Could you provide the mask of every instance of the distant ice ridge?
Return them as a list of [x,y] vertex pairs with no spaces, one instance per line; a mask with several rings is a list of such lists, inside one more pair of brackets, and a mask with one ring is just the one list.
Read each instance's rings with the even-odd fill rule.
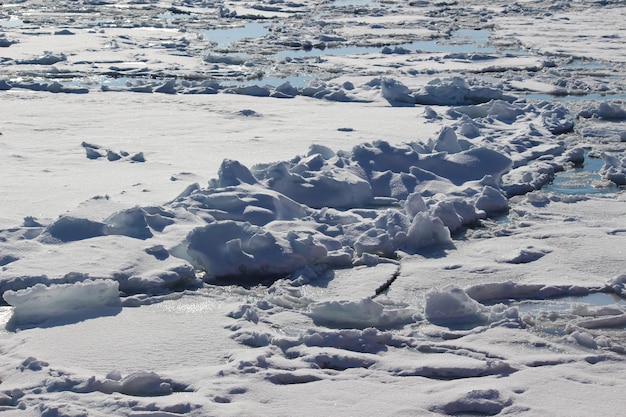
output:
[[443,79],[437,78],[432,80],[425,85],[418,91],[412,91],[397,81],[392,79],[383,79],[381,82],[381,90],[383,97],[392,103],[437,105],[461,105],[483,103],[493,100],[500,100],[503,96],[502,90],[493,87],[478,85],[471,85],[467,80],[460,77],[453,77]]
[[[125,85],[114,86],[102,84],[99,88],[105,92],[131,92],[173,94],[213,94],[224,93],[260,97],[293,98],[297,96],[303,96],[331,101],[346,102],[357,102],[372,101],[371,96],[362,92],[378,91],[381,97],[393,105],[407,106],[422,105],[447,105],[452,106],[480,104],[505,99],[501,88],[488,85],[478,78],[465,77],[435,78],[416,90],[411,89],[395,79],[377,77],[358,87],[349,81],[340,84],[318,80],[302,86],[294,85],[287,79],[278,85],[261,80],[257,83],[240,85],[234,82],[220,82],[213,80],[196,81],[192,80],[164,79],[154,80],[139,77],[127,79]],[[90,92],[90,86],[71,86],[56,82],[51,83],[31,81],[26,82],[0,79],[0,90],[21,89],[59,93],[85,94]],[[245,65],[247,61],[243,58],[226,55],[209,54],[204,57],[204,61],[212,64]],[[68,59],[64,55],[47,54],[22,63],[50,65]],[[612,114],[603,109],[604,114]]]
[[109,315],[121,309],[121,302],[118,287],[118,283],[112,280],[87,280],[73,284],[54,284],[49,286],[38,284],[26,289],[15,291],[6,291],[3,295],[4,300],[13,307],[13,314],[10,320],[9,327],[17,327],[42,324],[68,320],[76,321],[84,318],[102,315]]

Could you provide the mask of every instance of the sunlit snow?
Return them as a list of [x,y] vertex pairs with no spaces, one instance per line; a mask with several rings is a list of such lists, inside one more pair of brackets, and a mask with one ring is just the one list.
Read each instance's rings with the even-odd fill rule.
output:
[[422,416],[433,415],[611,416],[623,414],[626,383],[626,226],[626,104],[624,100],[625,49],[621,34],[626,8],[618,1],[489,3],[484,1],[424,2],[341,0],[326,2],[189,1],[88,1],[5,2],[0,9],[0,296],[0,412],[22,416]]

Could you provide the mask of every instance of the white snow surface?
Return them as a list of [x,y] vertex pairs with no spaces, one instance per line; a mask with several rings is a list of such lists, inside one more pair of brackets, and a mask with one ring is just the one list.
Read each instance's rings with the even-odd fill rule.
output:
[[0,8],[0,290],[0,413],[18,416],[411,416],[469,415],[578,416],[623,414],[626,383],[626,275],[623,262],[626,245],[626,123],[624,43],[620,40],[626,6],[618,1],[492,3],[476,0],[443,3],[357,0],[274,2],[187,1],[109,2],[42,1],[6,2]]

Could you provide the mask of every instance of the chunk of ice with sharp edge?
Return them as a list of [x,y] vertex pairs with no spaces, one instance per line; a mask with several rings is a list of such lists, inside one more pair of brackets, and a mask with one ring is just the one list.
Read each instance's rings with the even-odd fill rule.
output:
[[57,321],[69,321],[102,315],[111,315],[111,308],[121,309],[121,302],[119,294],[118,283],[112,280],[88,280],[72,284],[55,284],[48,286],[41,284],[25,289],[16,291],[8,290],[3,295],[4,300],[13,307],[13,315],[9,322],[12,326],[35,325]]
[[435,324],[457,324],[479,322],[486,320],[486,316],[487,308],[481,304],[469,297],[465,291],[459,288],[452,286],[448,286],[440,290],[436,289],[429,291],[426,295],[425,315],[426,319]]

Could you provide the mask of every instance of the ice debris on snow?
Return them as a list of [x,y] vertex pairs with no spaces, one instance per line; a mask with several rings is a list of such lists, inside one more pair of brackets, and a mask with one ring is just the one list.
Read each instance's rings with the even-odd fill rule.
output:
[[39,360],[34,357],[30,356],[23,360],[21,364],[18,369],[21,371],[27,370],[34,371],[39,371],[44,368],[49,366],[49,363],[45,361]]
[[488,101],[501,99],[503,94],[500,89],[483,85],[479,82],[470,78],[452,77],[450,78],[437,78],[430,81],[419,91],[415,94],[415,102],[419,104],[432,105],[459,105],[483,103]]
[[[501,211],[506,207],[504,196],[494,188],[500,175],[510,167],[510,160],[500,153],[481,147],[429,157],[417,151],[417,145],[403,144],[393,146],[385,141],[356,146],[351,152],[332,153],[325,149],[314,148],[308,156],[249,169],[237,162],[226,160],[220,168],[218,177],[205,189],[195,189],[173,202],[173,206],[203,216],[209,224],[194,229],[187,235],[185,252],[181,255],[212,276],[226,276],[264,274],[274,275],[287,274],[308,264],[323,264],[331,266],[350,266],[356,257],[370,254],[392,258],[397,250],[412,251],[431,246],[452,244],[451,233],[489,214]],[[448,189],[473,181],[483,180],[490,185],[477,184],[478,189],[456,195],[451,201],[441,201],[442,193],[429,196],[426,188],[415,194],[421,181],[427,186],[431,177]],[[433,175],[433,171],[447,177]]]
[[508,306],[501,303],[488,306],[480,303],[475,295],[475,291],[471,291],[471,288],[465,290],[453,285],[448,285],[441,289],[432,289],[425,294],[424,317],[430,322],[437,325],[453,327],[471,325],[480,325],[492,323],[501,323],[505,322],[512,323],[516,326],[519,319],[519,313],[517,308]]
[[375,301],[366,298],[359,301],[328,301],[316,303],[310,306],[310,310],[309,314],[316,324],[320,324],[329,325],[333,327],[354,328],[364,329],[369,327],[384,328],[399,326],[416,321],[415,317],[419,315],[416,311],[410,308],[396,309],[385,309],[383,305]]
[[433,411],[445,413],[447,415],[497,415],[506,407],[512,405],[512,400],[503,396],[497,389],[476,389],[468,392],[462,395],[458,398],[443,405],[434,407]]
[[131,396],[146,397],[169,395],[176,391],[181,391],[182,387],[178,384],[170,380],[164,378],[153,372],[139,371],[122,378],[118,372],[113,372],[108,374],[106,380],[100,380],[93,377],[73,387],[72,391],[80,393],[99,392],[110,394],[116,392]]
[[425,314],[426,319],[435,324],[460,324],[486,321],[488,309],[484,306],[468,296],[466,292],[457,287],[452,286],[448,286],[440,290],[434,289],[426,293]]
[[500,101],[504,97],[501,89],[487,85],[476,79],[456,77],[449,78],[436,78],[430,81],[418,90],[412,90],[397,80],[390,78],[385,78],[381,80],[373,80],[370,85],[379,82],[382,96],[391,104],[396,106],[429,105],[446,105],[450,106],[471,105],[493,101]]
[[19,61],[21,64],[42,65],[52,65],[67,60],[67,56],[65,54],[61,53],[56,54],[50,51],[45,51],[43,54],[34,58],[21,60]]
[[578,114],[579,117],[586,118],[595,118],[604,120],[608,120],[617,121],[626,120],[626,111],[618,103],[610,102],[602,102],[595,106],[588,106],[582,109]]
[[[250,277],[267,279],[288,276],[309,265],[331,268],[370,265],[435,246],[452,246],[454,234],[486,218],[508,210],[508,197],[536,190],[549,181],[572,158],[553,131],[568,128],[557,123],[569,123],[565,108],[549,103],[530,104],[524,101],[504,101],[492,90],[471,81],[438,80],[429,87],[436,91],[445,91],[446,100],[456,105],[450,110],[453,123],[431,138],[394,144],[381,140],[358,144],[348,151],[313,144],[307,154],[288,160],[248,167],[235,160],[225,159],[206,188],[192,183],[176,198],[160,207],[136,207],[118,211],[103,218],[75,216],[69,213],[50,223],[28,231],[39,243],[67,245],[118,235],[145,241],[138,251],[151,256],[149,271],[138,268],[119,270],[99,267],[95,276],[117,280],[125,292],[153,292],[152,286],[171,288],[197,282],[190,270],[204,271],[204,279]],[[64,271],[48,277],[17,275],[24,258],[8,263],[5,273],[8,289],[20,289],[37,282],[51,282],[73,271]],[[519,130],[511,137],[489,136],[480,130],[495,120],[514,125],[522,117],[527,131]],[[382,80],[382,85],[394,100],[408,91],[390,80]],[[529,262],[542,254],[535,251],[511,256],[509,262]],[[105,155],[105,149],[84,141],[82,147],[95,158]],[[187,265],[187,269],[172,264],[174,259]],[[162,277],[158,281],[144,277],[147,272],[152,276]],[[79,270],[86,276],[93,275],[90,270]],[[109,160],[117,159],[108,150]]]
[[88,280],[72,284],[54,284],[49,286],[38,284],[26,289],[15,291],[5,291],[3,295],[4,300],[13,307],[13,313],[9,325],[14,327],[44,324],[50,324],[56,321],[73,320],[79,320],[85,317],[114,314],[121,309],[121,303],[117,282],[110,280]]
[[127,160],[133,162],[145,162],[146,160],[143,152],[139,152],[132,155],[125,151],[121,151],[117,152],[110,149],[102,149],[101,146],[90,143],[83,141],[80,145],[85,149],[86,157],[89,159],[94,160],[105,157],[109,161],[114,162],[112,161]]
[[619,186],[623,186],[626,185],[626,152],[619,154],[613,154],[606,152],[600,153],[604,164],[600,171],[600,175],[604,178],[614,183]]
[[590,289],[586,287],[571,285],[563,285],[523,284],[510,281],[502,282],[478,284],[463,289],[472,299],[482,303],[495,302],[493,301],[512,299],[544,299],[569,296],[580,296],[590,294]]

